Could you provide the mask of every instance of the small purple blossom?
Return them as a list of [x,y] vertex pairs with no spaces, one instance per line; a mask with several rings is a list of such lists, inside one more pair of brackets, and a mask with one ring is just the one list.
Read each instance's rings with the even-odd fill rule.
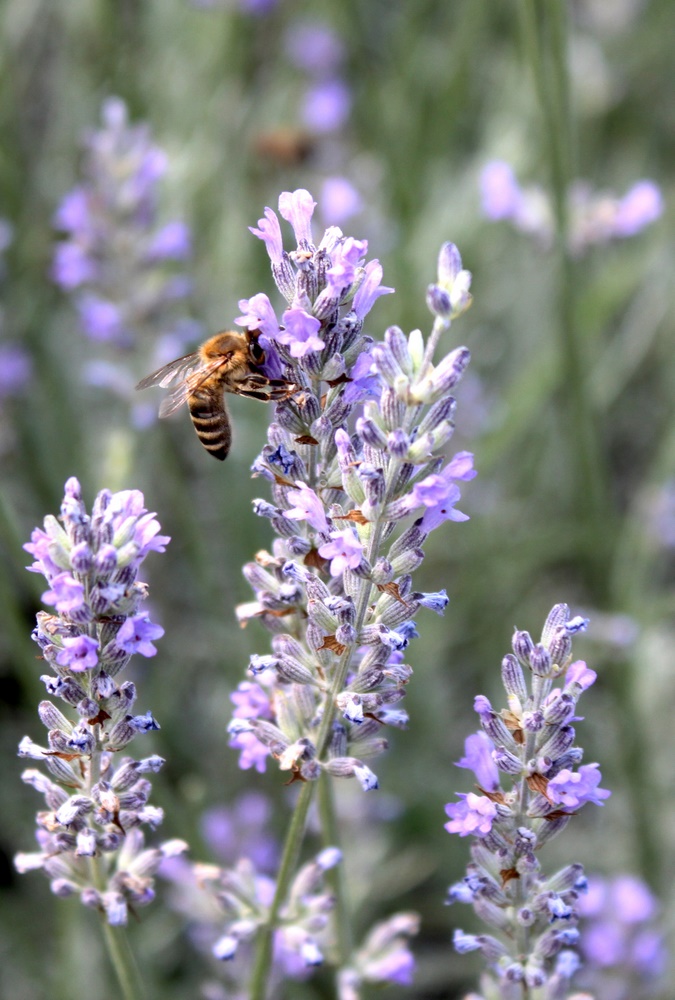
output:
[[298,520],[305,520],[316,530],[323,533],[328,533],[329,527],[325,512],[323,503],[314,491],[301,480],[296,483],[297,489],[288,490],[288,499],[294,506],[284,512],[286,517]]
[[566,685],[576,685],[582,690],[586,690],[594,684],[597,678],[597,672],[589,668],[584,660],[579,660],[572,663],[567,669],[565,676]]
[[339,299],[342,295],[355,281],[359,264],[367,252],[367,241],[360,241],[348,237],[332,255],[331,267],[326,272],[327,287],[332,297]]
[[44,602],[55,606],[58,612],[65,615],[69,615],[82,609],[85,605],[84,585],[66,572],[62,572],[51,580],[51,590],[46,591],[41,597]]
[[152,641],[164,635],[164,629],[160,626],[151,622],[147,616],[139,615],[129,618],[123,623],[118,632],[115,640],[118,647],[128,654],[138,653],[143,656],[150,657],[156,655],[157,650]]
[[359,319],[363,320],[372,308],[376,300],[382,295],[394,293],[394,288],[382,286],[383,269],[378,259],[373,259],[366,264],[364,270],[364,277],[354,297],[353,304],[354,311]]
[[99,641],[84,634],[76,637],[64,637],[63,642],[63,649],[56,655],[56,662],[62,666],[68,666],[73,672],[79,672],[94,668],[98,663],[98,657]]
[[485,796],[481,796],[474,793],[457,793],[461,801],[456,803],[448,803],[445,807],[446,814],[450,817],[450,821],[444,825],[446,830],[450,833],[457,833],[462,837],[472,834],[479,837],[486,836],[491,830],[493,821],[497,815],[497,806]]
[[281,216],[292,225],[298,247],[312,244],[311,220],[316,204],[309,192],[305,189],[298,189],[293,192],[281,192],[278,205]]
[[260,293],[249,299],[242,299],[237,303],[242,313],[234,322],[250,330],[259,330],[267,337],[273,340],[278,339],[280,330],[275,312],[267,295]]
[[487,791],[496,791],[499,787],[499,771],[492,756],[493,746],[492,742],[484,732],[480,731],[466,738],[464,746],[464,756],[457,762],[456,766],[472,770],[480,787]]
[[330,532],[331,541],[326,543],[319,547],[319,555],[326,559],[331,560],[330,571],[331,576],[336,577],[343,573],[345,569],[357,569],[363,560],[363,548],[354,531],[348,528],[341,531],[334,531]]
[[[264,217],[258,221],[258,228],[253,227],[249,227],[251,233],[261,239],[265,244],[269,256],[273,265],[280,265],[283,254],[283,247],[282,236],[279,221],[277,216],[273,209],[266,207],[264,211]],[[243,308],[240,301],[239,306]]]
[[317,335],[321,326],[320,321],[307,313],[303,308],[293,307],[284,312],[282,318],[285,327],[276,337],[278,342],[288,347],[292,358],[303,358],[309,353],[325,348],[325,342]]
[[562,770],[548,782],[547,791],[552,801],[567,810],[575,810],[589,802],[599,805],[612,794],[609,790],[598,787],[601,780],[601,776],[598,763],[586,765],[581,765],[578,771],[574,772],[566,768]]

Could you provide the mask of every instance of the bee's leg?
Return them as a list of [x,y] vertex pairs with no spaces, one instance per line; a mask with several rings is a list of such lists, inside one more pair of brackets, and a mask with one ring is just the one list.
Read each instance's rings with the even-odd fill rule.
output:
[[244,397],[256,399],[268,402],[272,397],[270,394],[263,391],[252,389],[248,390],[244,389],[238,389],[236,394]]

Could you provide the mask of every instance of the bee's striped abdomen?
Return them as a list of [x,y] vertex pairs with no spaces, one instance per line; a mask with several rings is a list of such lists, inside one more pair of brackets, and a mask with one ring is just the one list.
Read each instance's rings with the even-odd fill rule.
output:
[[222,461],[227,457],[230,449],[232,437],[230,420],[221,393],[215,394],[204,392],[191,394],[188,400],[189,410],[193,424],[200,441],[205,449],[214,457]]

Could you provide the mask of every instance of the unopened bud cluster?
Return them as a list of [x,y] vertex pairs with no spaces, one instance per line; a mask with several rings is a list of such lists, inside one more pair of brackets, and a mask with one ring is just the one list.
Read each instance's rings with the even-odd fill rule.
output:
[[[152,642],[164,633],[140,608],[148,588],[137,579],[139,567],[149,551],[163,552],[168,538],[158,534],[160,523],[146,509],[140,491],[99,492],[89,516],[82,500],[79,482],[72,477],[66,483],[60,518],[45,517],[44,530],[36,528],[26,548],[36,559],[30,569],[44,575],[49,587],[42,598],[55,612],[39,612],[33,636],[47,665],[54,671],[41,677],[49,697],[39,705],[39,716],[48,731],[46,747],[23,737],[18,756],[43,763],[48,773],[28,768],[21,777],[44,796],[47,809],[37,814],[38,852],[16,856],[18,870],[43,869],[56,896],[78,895],[84,905],[102,910],[111,924],[126,924],[129,906],[145,905],[153,899],[153,876],[163,856],[185,849],[183,842],[169,842],[158,848],[144,849],[141,826],[155,827],[163,820],[162,810],[149,804],[150,776],[162,767],[164,760],[155,755],[140,760],[120,754],[138,735],[160,728],[150,712],[135,715],[136,685],[118,678],[134,653],[152,657],[157,651]],[[63,711],[51,698],[61,699]]]
[[[265,445],[252,470],[271,484],[272,500],[255,500],[254,512],[269,519],[277,536],[270,552],[262,552],[243,569],[256,600],[237,609],[242,626],[256,618],[273,634],[271,654],[252,656],[248,678],[233,696],[236,707],[230,729],[233,744],[242,751],[240,766],[264,769],[269,754],[295,778],[313,781],[323,773],[336,777],[355,777],[366,791],[377,787],[377,778],[367,763],[386,748],[385,726],[406,727],[407,715],[400,704],[412,671],[403,661],[407,645],[417,634],[414,619],[423,608],[442,614],[448,602],[446,593],[419,593],[413,588],[412,575],[424,560],[424,545],[431,531],[447,520],[466,520],[454,507],[461,496],[456,481],[473,479],[472,455],[462,452],[446,462],[442,453],[453,434],[455,402],[452,392],[469,362],[469,350],[460,346],[434,366],[418,329],[407,336],[394,325],[377,344],[363,333],[364,319],[379,295],[393,290],[381,287],[382,269],[376,259],[366,262],[367,242],[345,237],[337,227],[330,227],[316,245],[310,232],[314,202],[305,190],[280,195],[279,212],[293,226],[296,248],[285,251],[277,214],[268,208],[254,233],[266,242],[274,279],[288,306],[279,320],[266,294],[241,301],[239,323],[261,331],[270,376],[282,374],[299,389],[279,404]],[[467,307],[469,279],[456,248],[449,243],[440,251],[439,280],[451,302],[441,326]]]
[[[330,945],[329,918],[336,901],[324,885],[324,873],[342,861],[340,851],[335,848],[326,848],[298,871],[291,885],[286,904],[280,915],[280,924],[275,936],[275,962],[281,974],[294,976],[298,970],[323,964],[325,947]],[[251,859],[242,858],[230,869],[208,864],[195,864],[192,869],[197,882],[217,900],[219,910],[225,914],[220,935],[212,944],[212,953],[219,960],[228,961],[234,958],[240,947],[253,939],[258,929],[267,922],[274,894],[274,880],[259,873]]]
[[539,853],[542,846],[563,830],[573,816],[587,801],[602,805],[610,792],[599,787],[601,779],[597,764],[582,765],[583,750],[575,744],[576,705],[581,694],[597,679],[583,661],[571,661],[572,635],[587,628],[587,619],[570,617],[568,606],[560,603],[551,610],[538,643],[527,632],[515,631],[510,652],[502,661],[502,678],[509,707],[497,712],[482,694],[474,701],[482,729],[465,741],[465,755],[457,765],[474,771],[478,791],[459,795],[459,802],[446,805],[448,832],[473,837],[470,862],[465,879],[449,888],[448,902],[468,902],[494,933],[469,934],[456,930],[453,943],[459,953],[480,949],[490,970],[482,986],[486,999],[509,1000],[526,995],[534,1000],[563,1000],[579,963],[574,947],[578,941],[577,900],[587,887],[581,864],[571,864],[550,876],[543,873]]

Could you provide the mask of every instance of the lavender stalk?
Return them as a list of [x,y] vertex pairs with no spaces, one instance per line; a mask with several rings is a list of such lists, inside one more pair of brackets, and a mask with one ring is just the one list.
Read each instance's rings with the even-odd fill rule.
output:
[[169,538],[159,535],[160,524],[146,509],[140,491],[99,492],[90,515],[86,511],[77,479],[71,478],[66,482],[60,520],[48,515],[43,529],[36,528],[25,547],[36,559],[30,569],[45,575],[49,588],[42,597],[57,613],[39,612],[33,636],[53,673],[41,676],[48,695],[65,703],[63,712],[51,699],[40,702],[39,717],[49,731],[46,747],[25,736],[20,743],[18,756],[43,763],[49,775],[31,767],[21,777],[44,796],[47,810],[37,813],[38,852],[17,854],[15,864],[20,873],[40,869],[49,877],[52,893],[63,898],[77,895],[82,903],[102,915],[105,942],[124,997],[134,998],[142,993],[123,932],[131,909],[149,904],[154,898],[153,877],[162,859],[187,849],[183,841],[170,841],[153,848],[145,848],[142,825],[155,829],[163,819],[162,810],[149,804],[151,774],[158,772],[165,761],[156,755],[139,759],[120,754],[137,736],[160,728],[150,712],[132,714],[137,692],[134,683],[117,679],[135,652],[149,658],[157,653],[153,642],[164,633],[141,609],[148,587],[137,579],[140,565],[150,551],[163,552]]
[[[272,501],[255,500],[254,512],[270,520],[277,534],[270,552],[262,552],[243,569],[256,600],[237,609],[241,624],[257,618],[273,635],[271,653],[251,657],[248,680],[232,696],[236,707],[230,729],[232,745],[241,750],[240,766],[263,771],[270,756],[302,786],[289,830],[271,908],[260,934],[250,993],[251,1000],[263,999],[270,968],[272,937],[298,863],[309,806],[317,783],[333,778],[355,778],[366,792],[377,788],[377,777],[366,762],[387,748],[384,726],[405,727],[408,714],[399,706],[413,670],[403,662],[403,652],[417,632],[413,617],[424,608],[442,614],[449,600],[445,592],[423,594],[412,589],[412,573],[424,559],[423,546],[430,533],[446,521],[467,519],[455,506],[461,497],[457,483],[474,477],[472,455],[462,451],[444,465],[442,449],[452,437],[455,402],[452,393],[469,361],[469,350],[459,346],[434,366],[433,357],[441,332],[470,305],[470,277],[455,246],[447,243],[440,252],[437,283],[428,288],[427,301],[435,320],[427,345],[419,329],[406,337],[398,327],[389,327],[381,344],[363,334],[364,319],[379,296],[393,290],[382,287],[382,269],[377,260],[366,262],[367,244],[330,227],[315,245],[310,222],[316,205],[307,190],[282,193],[278,209],[294,230],[296,248],[285,251],[277,213],[268,208],[254,233],[266,243],[275,283],[288,304],[279,321],[269,298],[262,293],[240,302],[239,324],[259,332],[270,377],[283,376],[300,389],[278,405],[267,443],[252,469],[271,483]],[[339,967],[348,968],[349,935],[343,933]],[[350,965],[349,990],[362,980]],[[336,831],[324,832],[324,841],[334,845]]]
[[456,929],[453,944],[460,953],[480,949],[490,970],[481,981],[483,1000],[564,1000],[580,961],[573,949],[578,939],[577,900],[587,887],[582,865],[573,863],[550,875],[544,875],[537,851],[564,829],[574,814],[588,801],[601,805],[611,792],[599,787],[601,775],[597,764],[582,765],[583,750],[575,745],[576,704],[581,694],[597,679],[584,661],[571,661],[572,636],[588,627],[586,618],[571,617],[567,605],[561,603],[551,609],[538,644],[527,632],[515,631],[512,642],[513,652],[503,657],[501,673],[509,707],[498,713],[482,694],[474,702],[483,729],[466,740],[465,755],[457,765],[474,771],[478,786],[477,793],[459,794],[460,801],[446,806],[448,832],[474,837],[466,878],[449,888],[448,902],[468,902],[495,933],[468,934]]

